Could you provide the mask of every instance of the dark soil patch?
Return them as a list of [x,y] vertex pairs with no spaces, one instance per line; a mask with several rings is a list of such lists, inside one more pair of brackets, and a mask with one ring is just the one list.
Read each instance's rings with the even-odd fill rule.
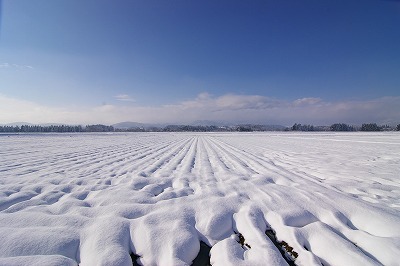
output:
[[210,261],[210,253],[211,247],[206,244],[205,242],[201,241],[200,244],[200,250],[197,256],[193,261],[192,266],[211,266]]
[[267,229],[265,233],[268,237],[278,249],[285,260],[290,266],[296,266],[296,264],[294,262],[297,257],[298,257],[298,253],[294,251],[292,247],[288,245],[285,241],[280,242],[277,240],[275,232],[271,229]]
[[245,239],[243,235],[241,233],[237,233],[235,232],[239,239],[237,242],[245,249],[246,246],[247,248],[251,249],[251,246],[249,244],[245,243]]
[[137,261],[138,257],[139,258],[141,257],[136,254],[132,253],[131,252],[130,257],[131,257],[133,266],[140,266],[140,265]]

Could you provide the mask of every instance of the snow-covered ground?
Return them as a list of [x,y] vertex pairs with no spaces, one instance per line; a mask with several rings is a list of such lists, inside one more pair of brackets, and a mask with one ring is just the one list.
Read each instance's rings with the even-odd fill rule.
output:
[[131,253],[137,254],[141,265],[190,265],[199,252],[201,240],[211,247],[211,265],[285,265],[286,261],[266,233],[276,234],[277,243],[291,253],[296,265],[400,265],[400,133],[342,134],[247,133],[196,134],[192,133],[72,134],[0,135],[0,265],[132,265]]

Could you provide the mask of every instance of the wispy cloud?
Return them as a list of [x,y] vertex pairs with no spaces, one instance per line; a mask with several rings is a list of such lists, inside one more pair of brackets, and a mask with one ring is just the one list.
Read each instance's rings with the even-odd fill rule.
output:
[[180,109],[193,109],[204,108],[210,111],[214,112],[232,110],[230,111],[239,110],[253,110],[251,109],[259,110],[271,108],[285,104],[284,102],[274,99],[263,96],[255,95],[244,95],[228,94],[217,97],[213,97],[211,94],[205,93],[200,93],[195,99],[186,101],[173,105],[167,105],[167,107],[172,107]]
[[16,64],[4,63],[0,63],[0,68],[7,68],[24,69],[33,69],[33,67],[29,65],[22,65]]
[[315,105],[322,102],[322,99],[318,98],[300,98],[302,99],[298,99],[294,101],[293,100],[293,105],[296,106],[300,106]]
[[18,121],[24,121],[36,123],[56,122],[74,124],[100,123],[111,124],[123,121],[130,121],[156,123],[190,123],[196,120],[209,120],[233,122],[240,122],[291,125],[295,122],[305,124],[327,125],[338,122],[357,124],[371,122],[394,125],[400,123],[400,97],[386,97],[368,100],[348,101],[340,101],[332,102],[317,98],[303,98],[290,101],[270,98],[257,95],[240,95],[230,94],[219,96],[214,96],[204,92],[193,99],[174,104],[155,107],[146,106],[114,105],[110,104],[91,107],[70,107],[56,108],[42,105],[32,102],[8,97],[0,94],[0,123],[8,123]]
[[135,100],[128,95],[126,94],[121,94],[114,96],[114,98],[120,101],[134,102]]

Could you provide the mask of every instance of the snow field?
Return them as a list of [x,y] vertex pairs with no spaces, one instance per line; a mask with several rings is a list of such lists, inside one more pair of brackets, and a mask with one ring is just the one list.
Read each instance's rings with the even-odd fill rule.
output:
[[[287,265],[286,261],[265,232],[272,229],[278,241],[283,241],[296,252],[295,265],[399,265],[400,247],[400,135],[393,133],[354,134],[232,133],[180,133],[80,134],[0,135],[0,265],[132,265],[131,253],[137,254],[141,265],[190,265],[200,251],[200,240],[211,246],[211,265]],[[239,244],[238,233],[243,236],[245,245]]]

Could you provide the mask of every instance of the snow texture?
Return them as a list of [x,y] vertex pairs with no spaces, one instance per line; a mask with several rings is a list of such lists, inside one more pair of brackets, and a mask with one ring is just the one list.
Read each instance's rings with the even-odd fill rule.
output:
[[295,265],[400,265],[400,135],[396,133],[357,133],[345,134],[323,133],[316,134],[306,133],[203,133],[115,133],[111,134],[56,134],[0,135],[0,265],[132,265],[131,253],[137,254],[141,265],[190,265],[200,251],[200,240],[212,247],[210,253],[212,265],[288,265],[279,250],[265,234],[266,230],[273,230],[278,241],[287,243],[297,254]]

